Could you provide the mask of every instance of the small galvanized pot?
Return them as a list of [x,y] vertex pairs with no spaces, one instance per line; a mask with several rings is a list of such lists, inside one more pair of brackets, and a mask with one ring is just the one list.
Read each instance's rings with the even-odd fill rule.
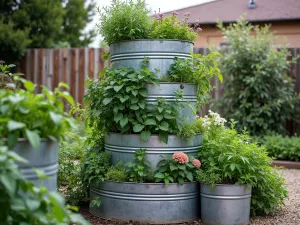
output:
[[146,56],[149,60],[149,69],[154,72],[158,69],[157,77],[166,76],[171,66],[174,62],[175,57],[182,58],[191,58],[191,54],[193,51],[193,43],[191,42],[179,40],[171,40],[139,39],[141,40],[127,41],[123,41],[114,43],[110,45],[110,51],[111,61],[114,67],[118,68],[121,67],[129,67],[133,68],[138,71],[141,67],[141,63]]
[[196,156],[198,151],[201,147],[202,143],[202,134],[197,135],[190,139],[183,139],[175,135],[169,135],[168,144],[160,141],[158,135],[151,135],[147,142],[143,142],[140,137],[140,134],[130,134],[110,133],[105,136],[105,151],[110,152],[111,156],[111,163],[114,165],[121,161],[125,163],[132,161],[135,151],[141,149],[145,149],[147,154],[146,158],[150,161],[152,170],[155,170],[157,163],[161,160],[163,156],[175,154],[173,153],[177,152],[184,152],[190,155]]
[[[12,150],[22,157],[28,161],[28,163],[19,163],[18,165],[24,178],[30,181],[39,186],[42,185],[50,191],[56,191],[57,183],[58,161],[58,143],[44,139],[41,140],[40,146],[38,149],[34,149],[27,140],[23,139],[19,139],[18,143]],[[40,170],[44,172],[44,174],[50,178],[41,180],[39,179],[37,174],[34,169]]]
[[159,87],[156,86],[152,84],[147,84],[146,87],[148,90],[148,96],[146,99],[147,103],[155,104],[160,97],[166,99],[167,102],[171,104],[175,102],[176,100],[175,96],[176,98],[175,92],[179,90],[183,92],[183,98],[179,101],[185,104],[189,103],[190,107],[186,106],[185,108],[180,111],[181,115],[179,119],[184,121],[181,122],[191,122],[195,121],[196,117],[197,94],[197,85],[195,84],[181,83],[174,83],[162,82],[164,83],[160,83]]
[[218,184],[213,188],[207,184],[200,184],[201,219],[204,224],[211,225],[245,225],[249,224],[250,218],[251,189],[251,185],[236,185]]
[[157,183],[131,183],[127,182],[121,183],[107,181],[99,184],[92,184],[90,190],[90,199],[92,200],[98,197],[101,202],[100,207],[94,206],[90,206],[90,212],[95,215],[107,219],[127,221],[129,220],[138,221],[142,223],[165,224],[181,223],[198,219],[199,190],[199,186],[197,182],[187,183],[181,186],[178,184],[169,184],[167,187],[165,184]]

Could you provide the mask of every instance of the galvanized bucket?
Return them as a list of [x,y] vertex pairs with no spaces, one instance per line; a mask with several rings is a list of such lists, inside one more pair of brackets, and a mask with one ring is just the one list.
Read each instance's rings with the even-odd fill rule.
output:
[[147,84],[146,87],[148,90],[148,96],[146,100],[149,103],[156,103],[157,99],[160,97],[164,98],[169,103],[173,103],[176,101],[175,96],[175,92],[179,90],[183,92],[183,97],[184,98],[179,101],[185,104],[188,103],[191,107],[187,106],[180,112],[182,116],[179,118],[185,122],[191,122],[195,121],[196,117],[197,94],[197,85],[193,84],[181,83],[172,83],[162,82],[164,83],[160,83],[159,87],[156,86],[152,84]]
[[90,190],[90,199],[93,200],[98,197],[101,202],[100,207],[94,206],[90,206],[90,212],[95,215],[107,219],[127,221],[129,220],[138,221],[143,223],[166,224],[180,223],[199,219],[198,218],[199,210],[199,186],[197,182],[187,183],[181,186],[178,184],[170,184],[167,186],[160,183],[119,183],[107,181],[99,184],[92,184]]
[[159,71],[157,74],[158,77],[169,75],[168,74],[170,67],[174,62],[174,57],[183,58],[191,58],[191,54],[193,51],[193,43],[191,42],[179,40],[150,40],[144,40],[140,40],[128,41],[123,41],[111,44],[110,47],[110,51],[111,61],[114,67],[130,67],[136,70],[140,70],[141,64],[145,57],[149,58],[149,69],[154,72],[157,68]]
[[190,139],[183,139],[175,135],[169,135],[168,144],[160,141],[158,135],[151,135],[147,142],[143,142],[140,138],[140,134],[128,134],[112,133],[108,133],[105,138],[105,151],[110,152],[111,156],[111,163],[114,165],[121,161],[125,163],[132,161],[135,151],[141,149],[145,149],[147,155],[147,159],[150,161],[152,170],[155,170],[157,163],[161,160],[163,156],[167,155],[171,155],[177,152],[184,152],[190,155],[196,156],[198,151],[201,147],[202,143],[202,134],[197,135]]
[[[20,139],[18,143],[12,150],[22,157],[28,161],[28,164],[18,164],[22,174],[24,178],[30,181],[39,186],[42,185],[50,191],[56,191],[57,183],[58,159],[58,143],[44,139],[41,140],[40,146],[38,149],[34,149],[26,139]],[[44,172],[48,179],[39,180],[38,176],[34,169],[40,170]]]
[[251,187],[251,185],[236,185],[218,184],[213,188],[207,184],[200,184],[200,191],[201,213],[201,219],[204,224],[211,225],[245,225],[249,224],[250,218]]

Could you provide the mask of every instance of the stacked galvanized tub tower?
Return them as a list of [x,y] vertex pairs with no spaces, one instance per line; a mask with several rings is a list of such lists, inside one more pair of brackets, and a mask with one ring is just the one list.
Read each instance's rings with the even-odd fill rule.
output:
[[[173,223],[177,223],[194,220],[199,217],[199,187],[197,182],[187,183],[180,185],[176,183],[167,185],[160,183],[133,183],[127,182],[119,183],[107,181],[99,184],[91,185],[91,199],[99,198],[101,201],[101,207],[91,207],[90,212],[96,215],[107,219],[140,221],[146,223],[155,223],[160,224]],[[115,43],[110,46],[111,61],[114,67],[130,67],[136,70],[140,70],[140,64],[146,56],[149,60],[149,68],[153,71],[157,71],[157,77],[167,76],[169,68],[174,62],[175,57],[182,58],[191,58],[191,54],[193,49],[193,43],[185,41],[175,40],[137,40],[135,41],[127,41]],[[151,135],[147,142],[142,141],[139,134],[131,134],[109,133],[105,139],[105,151],[111,152],[111,161],[113,165],[121,161],[125,163],[133,160],[134,152],[139,149],[145,149],[147,154],[147,158],[151,163],[152,170],[156,170],[156,165],[164,155],[170,155],[180,151],[192,155],[196,155],[202,144],[202,138],[201,133],[190,139],[183,139],[175,135],[169,135],[168,145],[160,141],[158,135]],[[148,91],[147,103],[155,104],[157,98],[161,97],[171,104],[175,101],[175,97],[174,92],[178,90],[183,91],[183,101],[188,102],[196,108],[197,90],[197,86],[192,84],[170,83],[161,83],[159,87],[151,85],[147,85]],[[186,108],[181,111],[182,116],[187,122],[191,122],[195,120],[196,116],[192,109]]]

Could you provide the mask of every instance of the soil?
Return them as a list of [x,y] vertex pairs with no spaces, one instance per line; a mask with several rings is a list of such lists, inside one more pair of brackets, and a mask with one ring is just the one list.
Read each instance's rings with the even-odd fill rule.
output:
[[[277,214],[273,216],[259,217],[255,217],[251,218],[251,222],[250,225],[300,225],[300,170],[292,169],[283,169],[283,175],[286,179],[287,185],[288,185],[289,197],[285,202],[285,207],[281,210],[276,213]],[[91,222],[92,225],[144,225],[141,223],[130,221],[125,222],[123,221],[115,221],[107,220],[97,217],[93,215],[88,212],[88,207],[82,207],[80,212],[87,220]],[[195,221],[187,223],[182,223],[177,225],[203,225],[200,220],[199,221]]]

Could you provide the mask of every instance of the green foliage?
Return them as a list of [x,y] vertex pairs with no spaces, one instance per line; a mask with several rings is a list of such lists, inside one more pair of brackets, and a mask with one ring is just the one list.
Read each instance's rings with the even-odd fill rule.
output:
[[154,18],[152,22],[151,31],[148,38],[157,39],[174,39],[190,41],[192,42],[195,41],[198,36],[197,30],[196,28],[196,32],[192,27],[191,29],[189,23],[188,19],[190,15],[191,14],[185,14],[184,16],[184,20],[182,21],[178,19],[175,13],[171,13],[173,14],[165,17],[162,13],[155,13]]
[[[261,135],[266,134],[268,130],[280,133],[284,132],[284,124],[287,119],[299,119],[299,113],[296,112],[297,108],[297,102],[300,98],[295,95],[293,82],[287,74],[289,66],[292,62],[288,60],[289,52],[286,46],[281,46],[278,51],[275,47],[274,37],[267,26],[261,28],[248,24],[244,19],[240,19],[236,24],[225,27],[220,23],[219,26],[225,36],[230,48],[225,52],[221,58],[221,66],[223,75],[227,77],[224,83],[224,88],[225,92],[221,102],[222,109],[226,117],[235,119],[238,122],[237,127],[240,131],[246,125],[251,135]],[[251,35],[253,31],[257,35]]]
[[299,162],[300,160],[300,138],[298,137],[284,137],[280,135],[266,135],[268,136],[264,136],[262,140],[262,144],[263,144],[270,157],[274,157],[275,159],[284,160],[296,161]]
[[153,177],[153,173],[151,169],[151,165],[149,161],[146,158],[146,153],[144,150],[140,149],[136,151],[134,155],[134,160],[135,161],[126,163],[126,174],[128,174],[129,181],[134,182],[138,182],[142,183],[148,181],[152,181],[148,179]]
[[145,86],[148,82],[158,86],[158,79],[155,74],[143,65],[143,67],[138,73],[129,68],[121,68],[117,69],[109,68],[105,70],[98,81],[90,80],[86,97],[85,98],[86,103],[89,103],[89,118],[96,123],[99,130],[102,126],[108,132],[135,133],[140,133],[142,141],[147,141],[152,133],[158,134],[161,140],[168,143],[168,133],[178,133],[181,129],[181,118],[179,118],[179,111],[186,106],[179,101],[182,96],[182,92],[176,92],[176,102],[173,104],[168,104],[165,99],[159,98],[156,104],[147,104],[146,99],[148,95],[148,91]]
[[15,30],[12,22],[4,22],[4,20],[0,18],[0,50],[1,60],[2,60],[15,63],[19,61],[25,53],[26,52],[26,48],[30,45],[31,41],[28,37],[29,30],[28,29],[20,30]]
[[18,87],[19,89],[19,83],[14,83],[14,81],[13,77],[16,76],[23,75],[19,73],[13,73],[15,74],[10,73],[11,68],[13,68],[16,66],[13,64],[6,65],[4,61],[0,61],[0,89],[13,89]]
[[202,122],[200,119],[196,119],[196,121],[192,123],[187,123],[183,124],[182,130],[177,134],[179,136],[183,138],[191,138],[198,134],[204,133],[203,132],[204,128],[203,129]]
[[111,166],[108,170],[106,174],[106,175],[105,179],[109,181],[122,182],[124,182],[128,180],[128,177],[125,169],[122,162],[118,162],[115,166]]
[[73,223],[85,225],[90,224],[82,218],[81,215],[71,213],[66,207],[63,197],[55,192],[49,192],[45,187],[36,187],[30,182],[24,179],[20,172],[16,163],[19,162],[24,162],[26,161],[12,151],[8,151],[6,147],[0,146],[0,206],[1,210],[0,219],[0,224],[19,224],[42,225],[55,225],[59,224],[66,225]]
[[104,149],[96,149],[90,148],[92,149],[87,149],[83,159],[82,160],[82,173],[81,171],[83,185],[86,190],[89,190],[90,183],[96,182],[100,182],[105,180],[105,176],[110,166],[110,153],[106,152],[101,151]]
[[69,139],[68,141],[64,141],[60,143],[59,156],[58,181],[59,190],[61,190],[65,196],[68,202],[72,205],[77,205],[81,202],[85,200],[87,196],[87,191],[84,186],[81,178],[82,178],[81,162],[83,157],[85,153],[85,149],[84,145],[85,137],[80,137],[80,135],[76,133],[68,133]]
[[197,95],[197,99],[198,107],[205,103],[207,103],[210,97],[210,92],[212,88],[210,81],[215,75],[222,82],[223,78],[218,67],[217,58],[221,55],[217,52],[213,52],[205,56],[198,54],[193,54],[191,59],[187,59],[175,58],[175,62],[172,65],[168,75],[167,79],[172,82],[180,82],[198,84]]
[[0,0],[0,51],[1,59],[7,61],[14,63],[18,63],[21,58],[24,54],[27,48],[45,48],[62,46],[62,43],[67,43],[73,47],[84,47],[91,43],[96,34],[94,30],[89,31],[85,31],[88,23],[91,22],[94,15],[94,4],[92,0],[87,3],[83,0],[22,0],[18,1],[14,0]]
[[155,182],[164,182],[167,186],[170,182],[173,183],[178,183],[181,185],[183,185],[185,181],[189,182],[193,182],[195,179],[196,172],[198,169],[191,162],[195,159],[189,155],[188,159],[189,158],[188,162],[183,164],[175,160],[171,157],[166,157],[160,161],[157,165],[157,170],[154,177],[155,177]]
[[104,38],[104,40],[109,45],[115,42],[126,40],[143,39],[147,38],[151,28],[150,23],[150,18],[148,15],[149,11],[146,9],[146,5],[145,0],[135,0],[137,1],[129,0],[124,1],[118,0],[114,0],[111,5],[102,9],[98,9],[100,16],[100,24],[98,25],[100,33]]
[[40,138],[48,138],[52,140],[57,140],[64,137],[66,131],[72,128],[76,128],[74,119],[71,116],[64,112],[64,105],[63,100],[67,100],[70,104],[74,104],[74,100],[68,92],[60,90],[63,88],[68,88],[67,84],[61,83],[53,92],[49,90],[44,86],[42,88],[42,94],[36,94],[34,93],[36,86],[30,81],[18,77],[14,77],[15,81],[21,81],[26,90],[20,89],[13,90],[5,89],[0,91],[0,138],[7,138],[7,143],[9,147],[13,147],[17,142],[19,138],[27,138],[33,147],[36,148],[40,145]]
[[246,131],[240,134],[235,129],[235,122],[231,120],[231,128],[225,128],[222,124],[217,126],[215,122],[218,116],[214,113],[202,121],[205,128],[203,146],[199,151],[198,155],[202,162],[202,166],[198,173],[197,178],[199,182],[207,183],[213,185],[217,183],[226,184],[251,184],[253,188],[251,207],[252,214],[268,214],[274,212],[284,204],[284,200],[287,196],[286,184],[284,180],[271,166],[272,159],[267,156],[266,150],[262,147],[258,147],[256,143],[249,143],[250,138]]

